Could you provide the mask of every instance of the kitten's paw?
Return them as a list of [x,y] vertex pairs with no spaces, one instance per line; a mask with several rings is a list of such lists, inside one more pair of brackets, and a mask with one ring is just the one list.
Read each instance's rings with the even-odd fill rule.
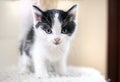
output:
[[49,78],[49,76],[46,72],[46,74],[42,74],[36,73],[36,77],[40,79],[43,78]]
[[58,77],[61,76],[57,73],[53,72],[49,72],[49,77]]
[[19,73],[22,74],[30,74],[31,72],[29,69],[25,68],[23,69],[21,69]]
[[59,76],[68,76],[67,72],[61,72],[60,71]]

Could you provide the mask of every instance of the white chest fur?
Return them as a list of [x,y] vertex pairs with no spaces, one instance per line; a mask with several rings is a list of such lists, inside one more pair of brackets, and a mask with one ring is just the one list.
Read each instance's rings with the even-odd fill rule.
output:
[[46,44],[44,43],[46,42],[38,41],[36,39],[36,41],[33,46],[32,51],[32,55],[35,71],[36,75],[39,77],[43,76],[44,77],[50,76],[48,74],[49,69],[51,69],[50,66],[53,65],[55,70],[57,74],[61,74],[61,75],[66,73],[66,62],[68,54],[67,54],[69,50],[69,44],[65,45],[61,44],[62,45],[56,45],[52,44],[55,46],[49,46]]
[[53,44],[53,46],[51,45],[45,44],[45,42],[40,41],[36,41],[33,46],[32,51],[32,56],[36,57],[41,59],[41,58],[45,60],[50,60],[48,61],[55,62],[61,60],[61,58],[63,58],[67,56],[68,55],[69,47],[69,42],[68,44],[64,44],[56,45]]

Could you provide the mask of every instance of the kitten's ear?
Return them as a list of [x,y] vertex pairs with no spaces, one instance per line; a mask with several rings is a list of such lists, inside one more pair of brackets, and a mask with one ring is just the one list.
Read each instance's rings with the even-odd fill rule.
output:
[[34,24],[35,24],[40,21],[41,21],[41,18],[43,14],[43,11],[39,8],[37,6],[33,5],[33,20]]
[[72,16],[72,20],[75,20],[77,16],[78,12],[78,4],[74,5],[66,12],[71,16]]

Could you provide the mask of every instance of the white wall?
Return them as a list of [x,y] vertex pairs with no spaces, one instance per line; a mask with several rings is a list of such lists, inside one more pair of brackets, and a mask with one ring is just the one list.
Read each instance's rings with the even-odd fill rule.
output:
[[[81,66],[93,67],[99,70],[104,74],[106,74],[106,69],[107,63],[106,65],[107,57],[107,0],[78,0],[79,5],[80,3],[79,15],[78,20],[79,18],[79,24],[78,31],[72,45],[70,54],[68,59],[68,63],[72,65]],[[18,45],[19,23],[19,1],[0,1],[0,67],[6,66],[14,64],[17,64],[19,54],[18,53]],[[78,1],[72,1],[70,2],[62,0],[59,0],[58,6],[57,7],[61,9],[67,9],[75,3]]]
[[16,64],[18,59],[18,42],[19,26],[19,2],[17,1],[9,1],[5,0],[7,1],[2,0],[2,1],[0,0],[0,67],[6,66],[9,65]]

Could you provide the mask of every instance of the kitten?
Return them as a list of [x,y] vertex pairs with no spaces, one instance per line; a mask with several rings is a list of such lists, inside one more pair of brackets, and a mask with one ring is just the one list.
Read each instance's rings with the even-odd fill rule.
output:
[[29,30],[26,34],[26,38],[25,36],[21,41],[20,49],[21,55],[20,61],[21,67],[21,72],[24,73],[35,72],[36,76],[42,78],[48,77],[50,72],[54,73],[58,75],[66,75],[67,73],[67,67],[66,63],[70,46],[71,41],[76,31],[77,27],[76,17],[77,15],[77,5],[73,5],[68,11],[59,10],[55,9],[44,11],[43,11],[39,8],[37,6],[33,6],[33,24]]

